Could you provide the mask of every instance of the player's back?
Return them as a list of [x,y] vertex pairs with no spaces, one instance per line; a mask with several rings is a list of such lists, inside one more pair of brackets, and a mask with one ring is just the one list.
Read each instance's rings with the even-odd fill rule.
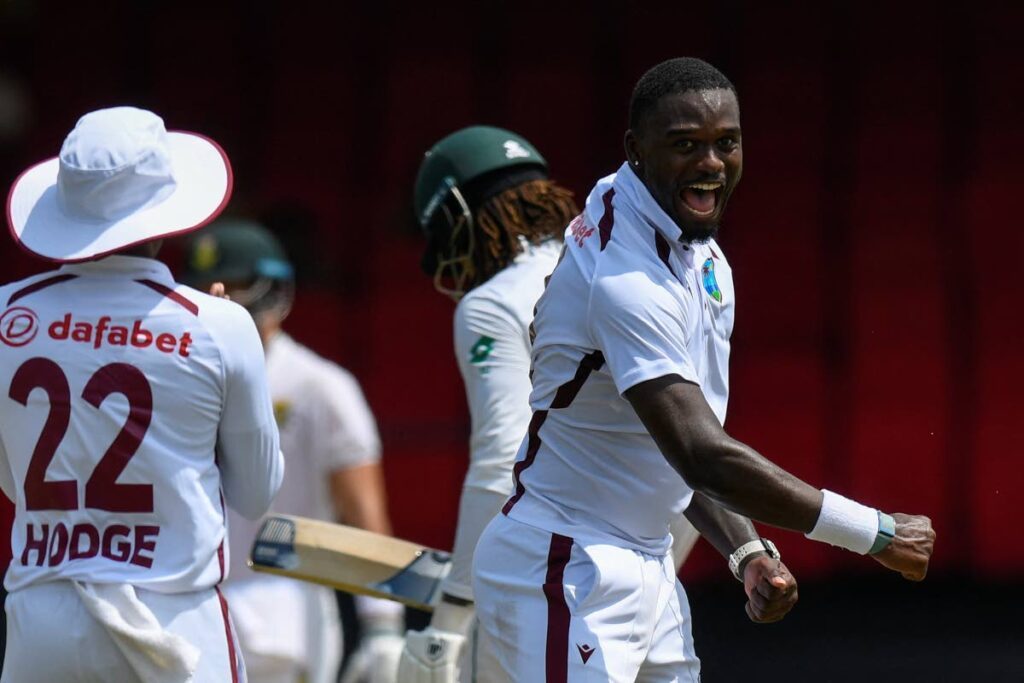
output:
[[[75,265],[0,288],[0,391],[0,436],[10,467],[0,467],[5,489],[16,498],[16,519],[12,533],[13,560],[5,582],[9,591],[44,581],[70,578],[102,583],[127,582],[161,592],[179,592],[212,586],[223,577],[224,500],[221,494],[222,476],[215,455],[219,432],[234,428],[224,420],[226,402],[244,403],[245,396],[228,394],[231,373],[243,362],[263,363],[253,321],[241,307],[176,284],[165,266],[156,261],[131,257],[110,257],[101,261]],[[253,362],[240,359],[241,348],[251,355],[254,343],[258,356]],[[273,448],[276,453],[276,431],[271,429]],[[265,494],[254,493],[256,507]]]

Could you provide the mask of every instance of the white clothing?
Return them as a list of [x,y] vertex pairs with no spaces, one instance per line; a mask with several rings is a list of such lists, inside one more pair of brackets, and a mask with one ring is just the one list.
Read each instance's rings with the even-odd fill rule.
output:
[[7,599],[7,644],[2,683],[156,683],[234,683],[247,681],[226,605],[215,588],[171,594],[135,589],[133,597],[143,605],[166,636],[193,643],[198,656],[190,670],[173,672],[160,667],[140,665],[138,660],[152,656],[150,650],[136,643],[127,643],[94,617],[71,581],[54,581],[31,585],[10,594]]
[[614,545],[580,543],[568,537],[543,531],[498,514],[480,538],[474,572],[480,630],[480,683],[516,683],[528,681],[563,681],[567,683],[636,681],[642,683],[698,683],[699,661],[694,652],[688,599],[676,576],[670,554],[652,555]]
[[[336,470],[378,463],[381,455],[381,445],[374,418],[356,379],[340,366],[318,355],[283,332],[278,332],[269,340],[266,351],[266,369],[274,413],[280,433],[281,448],[288,465],[282,484],[272,506],[274,512],[334,521],[335,515],[329,487],[329,474]],[[231,581],[267,577],[251,570],[246,563],[249,550],[261,523],[230,515],[229,537],[232,554],[230,577]]]
[[165,265],[150,259],[115,255],[95,262],[71,265],[0,288],[0,428],[0,484],[15,504],[11,564],[4,583],[12,594],[31,585],[63,579],[97,583],[127,583],[156,592],[179,593],[212,588],[225,576],[225,502],[251,518],[263,514],[281,483],[283,465],[263,365],[263,353],[254,324],[244,308],[175,283]]
[[535,306],[544,288],[544,281],[554,268],[562,246],[560,241],[554,240],[536,246],[527,246],[514,262],[462,298],[456,309],[454,323],[455,353],[464,384],[471,418],[470,464],[464,481],[451,569],[442,586],[444,592],[466,600],[472,600],[471,575],[473,551],[484,528],[512,492],[512,468],[515,453],[530,420],[529,396],[531,389],[529,370],[531,345],[529,331]]
[[[274,512],[334,521],[336,517],[328,484],[333,471],[380,462],[381,447],[375,421],[356,379],[340,366],[318,355],[283,332],[277,332],[267,343],[267,370],[272,400],[287,464],[286,476],[271,508]],[[298,680],[298,673],[304,671],[308,683],[335,681],[343,650],[340,619],[333,591],[326,587],[251,571],[245,562],[260,524],[231,514],[229,532],[233,561],[224,591],[231,603],[243,654],[255,664],[248,669],[252,683]],[[401,613],[401,605],[389,602],[383,607],[392,614]]]
[[728,397],[728,360],[734,301],[731,271],[718,244],[691,245],[680,243],[680,229],[661,209],[626,164],[616,174],[600,180],[587,200],[586,211],[566,229],[566,251],[538,304],[533,360],[532,420],[515,465],[516,491],[502,510],[515,520],[587,543],[606,543],[661,557],[670,546],[669,524],[688,506],[693,491],[666,460],[622,393],[640,382],[672,374],[699,385],[719,420],[724,422]]

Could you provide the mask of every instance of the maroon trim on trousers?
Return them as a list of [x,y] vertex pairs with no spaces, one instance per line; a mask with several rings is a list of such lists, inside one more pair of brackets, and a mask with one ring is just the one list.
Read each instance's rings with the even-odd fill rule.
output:
[[514,506],[525,493],[525,487],[521,481],[521,473],[532,465],[542,442],[539,436],[539,430],[546,418],[548,410],[535,411],[528,428],[528,446],[525,458],[514,465],[513,472],[515,487],[515,493],[505,504],[502,509],[502,513],[506,515],[511,511]]
[[559,534],[552,534],[548,558],[547,572],[543,589],[548,607],[545,659],[546,683],[567,683],[568,672],[570,615],[564,592],[564,570],[570,559],[573,539]]
[[21,289],[12,294],[7,303],[8,306],[20,299],[28,295],[50,286],[64,282],[78,277],[77,275],[69,273],[64,273],[40,280]]
[[226,599],[218,587],[215,587],[221,609],[228,646],[228,654],[230,662],[231,679],[231,683],[239,683],[237,656],[234,637],[232,632],[228,604]]
[[602,197],[604,208],[604,213],[598,224],[600,241],[600,250],[603,251],[611,238],[612,230],[614,226],[614,216],[612,202],[615,192],[615,188],[610,188]]
[[655,240],[657,252],[660,259],[666,266],[675,278],[678,279],[669,259],[671,251],[669,244],[662,234],[656,230],[655,233]]
[[150,288],[177,303],[186,309],[197,317],[199,313],[199,306],[182,295],[160,283],[147,279],[138,279],[137,282]]

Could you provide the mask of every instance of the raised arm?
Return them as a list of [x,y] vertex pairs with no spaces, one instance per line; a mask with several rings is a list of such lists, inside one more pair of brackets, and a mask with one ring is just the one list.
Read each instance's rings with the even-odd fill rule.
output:
[[864,554],[871,553],[880,563],[912,580],[922,580],[926,574],[935,536],[928,517],[896,514],[892,542],[885,544],[885,518],[876,511],[830,492],[817,489],[782,469],[746,445],[728,436],[707,403],[699,387],[677,375],[668,375],[642,382],[628,389],[624,394],[668,461],[692,488],[723,507],[764,523],[805,533],[811,539],[827,542]]

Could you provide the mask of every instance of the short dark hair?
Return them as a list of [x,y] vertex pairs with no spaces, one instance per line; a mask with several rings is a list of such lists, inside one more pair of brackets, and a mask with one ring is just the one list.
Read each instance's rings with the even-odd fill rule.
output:
[[735,88],[728,78],[713,66],[702,60],[690,57],[680,57],[665,61],[651,68],[639,79],[632,93],[629,110],[629,127],[636,131],[644,118],[657,104],[666,95],[685,92],[718,89],[726,89],[736,93]]

